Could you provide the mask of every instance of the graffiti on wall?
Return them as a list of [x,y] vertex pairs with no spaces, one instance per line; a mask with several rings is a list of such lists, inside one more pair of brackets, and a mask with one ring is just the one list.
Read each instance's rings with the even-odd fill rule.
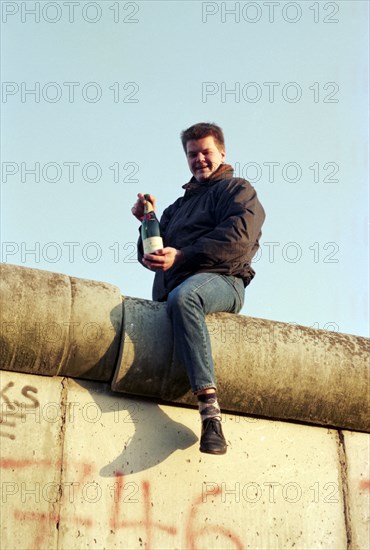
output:
[[21,388],[20,393],[23,398],[20,402],[21,397],[16,397],[10,395],[11,390],[14,386],[14,382],[10,381],[0,391],[1,406],[0,415],[0,437],[7,438],[13,440],[16,438],[16,429],[17,421],[21,421],[26,419],[27,411],[37,409],[40,405],[36,395],[38,391],[36,387],[30,385],[26,385]]
[[[187,507],[183,526],[180,531],[178,526],[172,522],[155,517],[155,501],[150,480],[142,480],[139,484],[128,480],[122,472],[116,472],[114,482],[107,487],[111,498],[104,497],[109,506],[105,528],[108,534],[127,540],[127,532],[138,539],[147,550],[151,549],[160,540],[170,545],[180,544],[179,537],[183,538],[181,546],[189,549],[199,547],[198,541],[203,537],[213,536],[226,539],[231,547],[242,550],[243,546],[240,538],[234,531],[220,525],[208,524],[199,521],[199,514],[204,503],[203,493],[195,496]],[[103,498],[103,489],[97,482],[88,480],[94,479],[96,473],[92,465],[81,462],[74,463],[63,463],[64,470],[70,468],[79,473],[77,479],[72,482],[68,481],[43,483],[37,482],[30,483],[10,481],[1,483],[1,503],[9,506],[16,498],[16,505],[11,507],[14,519],[29,525],[43,526],[35,529],[35,537],[28,549],[35,550],[46,545],[55,532],[66,526],[73,529],[77,538],[81,535],[81,530],[101,530],[101,518],[98,509],[87,515],[68,511],[68,504],[79,502],[97,504]],[[4,458],[0,462],[0,467],[3,471],[24,472],[26,480],[27,470],[36,468],[60,470],[62,463],[49,460],[41,460]],[[134,517],[126,512],[129,504],[136,504]],[[213,493],[215,497],[220,493],[221,489],[217,487]],[[35,505],[39,509],[41,503],[41,510],[34,511]]]

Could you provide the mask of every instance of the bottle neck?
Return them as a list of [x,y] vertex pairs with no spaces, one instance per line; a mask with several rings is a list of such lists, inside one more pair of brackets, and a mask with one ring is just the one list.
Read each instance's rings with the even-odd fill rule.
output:
[[153,207],[152,203],[150,203],[147,199],[146,202],[144,205],[144,215],[146,215],[153,211]]

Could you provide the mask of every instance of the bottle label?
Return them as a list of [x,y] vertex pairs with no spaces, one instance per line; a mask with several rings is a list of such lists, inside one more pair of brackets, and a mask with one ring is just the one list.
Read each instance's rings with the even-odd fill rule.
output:
[[143,246],[144,254],[150,254],[158,250],[163,248],[163,241],[162,237],[156,236],[155,237],[151,237],[143,240]]

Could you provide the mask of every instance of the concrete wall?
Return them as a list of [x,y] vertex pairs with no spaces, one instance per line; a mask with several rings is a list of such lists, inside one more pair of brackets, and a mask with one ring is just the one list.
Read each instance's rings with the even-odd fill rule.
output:
[[[229,411],[261,415],[266,417],[300,421],[370,432],[370,340],[362,337],[314,329],[268,320],[224,313],[217,313],[207,316],[206,320],[210,336],[217,380],[219,401]],[[112,384],[112,390],[164,399],[169,401],[191,404],[193,400],[185,370],[178,363],[173,353],[172,332],[165,304],[127,297],[124,302],[123,344]]]
[[[180,373],[172,354],[171,331],[163,304],[122,297],[118,288],[109,285],[16,266],[1,265],[0,426],[1,522],[0,547],[5,550],[148,549],[360,549],[369,550],[370,435],[348,429],[369,430],[369,389],[368,339],[307,329],[293,327],[276,322],[222,314],[208,317],[222,406],[234,412],[222,416],[228,451],[224,457],[199,453],[200,419],[184,375]],[[290,419],[303,420],[332,427],[320,427],[286,421]],[[240,389],[242,403],[234,402],[235,388]],[[276,417],[273,421],[240,413]],[[161,398],[177,403],[165,405]]]
[[[1,369],[33,374],[65,376],[112,382],[112,390],[137,395],[143,395],[178,403],[193,403],[185,370],[177,361],[173,353],[172,329],[163,303],[123,297],[117,287],[101,282],[79,279],[56,273],[0,263],[1,274],[0,297],[1,303],[0,320],[1,324],[0,345]],[[293,326],[280,322],[224,313],[207,316],[221,404],[226,410],[289,420],[296,420],[354,430],[370,431],[370,366],[369,362],[370,340],[356,336]]]
[[224,430],[229,447],[226,456],[205,455],[198,452],[200,425],[196,409],[161,404],[112,392],[106,383],[60,377],[49,377],[0,371],[1,407],[0,442],[1,446],[1,526],[0,545],[3,550],[60,549],[267,549],[369,549],[370,474],[369,469],[370,436],[366,434],[230,414],[223,416]]

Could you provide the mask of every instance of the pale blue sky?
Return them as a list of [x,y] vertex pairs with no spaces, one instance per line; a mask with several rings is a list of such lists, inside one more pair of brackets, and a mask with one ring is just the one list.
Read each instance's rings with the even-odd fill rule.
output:
[[[151,298],[152,275],[137,264],[134,249],[139,225],[129,212],[139,190],[157,196],[159,212],[183,193],[181,186],[190,176],[178,136],[183,129],[198,121],[215,121],[225,130],[227,161],[254,184],[267,213],[259,255],[253,265],[257,275],[247,291],[242,314],[368,336],[369,271],[368,242],[368,1],[348,2],[202,2],[198,1],[128,2],[2,2],[2,261],[117,284],[124,295]],[[36,165],[40,181],[30,171]],[[38,95],[26,92],[35,88]]]

